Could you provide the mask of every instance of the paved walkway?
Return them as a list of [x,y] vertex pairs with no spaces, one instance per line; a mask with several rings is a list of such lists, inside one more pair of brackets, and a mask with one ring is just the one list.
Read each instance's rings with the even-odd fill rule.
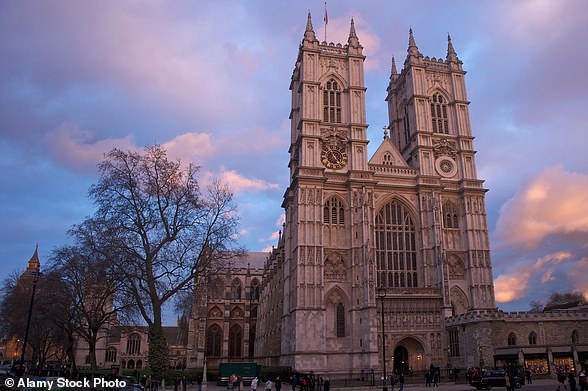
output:
[[[461,383],[441,383],[437,390],[448,391],[476,391],[476,389],[469,384]],[[331,387],[331,391],[375,391],[382,390],[382,386],[369,386],[365,387]],[[410,384],[406,383],[403,390],[416,391],[433,391],[436,389],[426,387],[420,384]],[[533,385],[542,385],[546,386],[551,385],[555,386],[556,382],[551,379],[538,379],[533,381]],[[214,383],[209,383],[207,386],[207,391],[226,391],[228,388],[218,386]],[[291,391],[292,389],[289,384],[284,384],[281,391]],[[397,384],[393,390],[389,386],[387,391],[396,391],[400,390]],[[197,386],[188,387],[188,391],[198,391]],[[257,391],[264,391],[263,383],[259,384]],[[250,389],[247,385],[242,391],[250,391]],[[525,391],[525,386],[521,389]],[[299,391],[298,387],[295,391]],[[503,388],[497,388],[501,390]]]

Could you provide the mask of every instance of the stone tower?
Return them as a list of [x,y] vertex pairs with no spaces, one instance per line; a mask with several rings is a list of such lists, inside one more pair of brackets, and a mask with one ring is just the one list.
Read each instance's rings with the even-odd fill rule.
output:
[[377,363],[375,311],[373,293],[373,275],[368,268],[369,212],[363,207],[367,200],[366,185],[372,186],[371,173],[368,169],[367,150],[364,73],[363,68],[364,57],[352,19],[347,45],[320,43],[315,35],[309,13],[304,37],[300,46],[290,87],[292,95],[290,162],[290,185],[286,191],[283,206],[286,212],[283,299],[283,314],[281,332],[281,364],[305,371],[336,371],[374,367]]
[[[431,365],[446,366],[458,352],[458,331],[445,325],[452,316],[474,311],[495,309],[483,183],[476,175],[474,148],[462,65],[449,38],[446,59],[424,57],[418,50],[411,29],[409,36],[408,55],[399,74],[393,61],[386,98],[389,110],[389,124],[385,127],[383,140],[371,158],[367,156],[364,73],[362,49],[352,19],[347,45],[318,42],[309,16],[290,85],[292,93],[290,161],[290,184],[284,195],[286,222],[279,250],[268,259],[262,287],[260,307],[282,313],[279,325],[260,319],[256,355],[267,365],[287,365],[299,370],[328,373],[382,370],[385,358],[387,372],[423,371]],[[280,345],[279,353],[265,347]]]

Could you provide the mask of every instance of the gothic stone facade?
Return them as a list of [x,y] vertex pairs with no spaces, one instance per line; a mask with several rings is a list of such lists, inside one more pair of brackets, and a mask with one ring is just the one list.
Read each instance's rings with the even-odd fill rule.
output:
[[[317,41],[309,15],[293,73],[290,88],[292,92],[290,161],[290,185],[285,192],[283,205],[286,217],[284,235],[274,257],[270,258],[264,280],[260,306],[272,311],[266,322],[260,320],[256,354],[263,364],[289,366],[301,371],[342,372],[381,368],[382,344],[386,345],[389,369],[398,371],[448,365],[448,336],[445,331],[445,318],[468,312],[495,309],[491,263],[485,209],[483,181],[477,177],[464,71],[449,38],[446,60],[425,57],[419,52],[411,30],[407,57],[399,74],[393,61],[386,99],[389,110],[389,122],[380,146],[368,160],[363,51],[352,20],[347,45]],[[384,341],[380,321],[382,306],[384,314]]]

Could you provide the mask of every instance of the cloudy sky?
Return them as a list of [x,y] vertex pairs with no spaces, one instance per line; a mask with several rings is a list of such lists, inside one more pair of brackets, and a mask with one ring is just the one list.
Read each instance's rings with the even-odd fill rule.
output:
[[[87,197],[88,187],[97,180],[96,164],[111,147],[134,149],[157,143],[165,145],[173,157],[193,161],[201,166],[201,183],[219,176],[233,187],[241,211],[241,241],[251,252],[271,248],[281,224],[281,199],[288,180],[289,82],[309,9],[312,13],[316,35],[323,40],[324,1],[236,1],[224,0],[207,2],[169,1],[4,1],[0,2],[0,268],[0,277],[25,267],[38,241],[42,263],[55,247],[68,243],[67,229],[94,211]],[[588,47],[588,2],[582,0],[458,1],[329,1],[328,41],[346,43],[352,16],[360,42],[364,46],[370,147],[374,152],[388,118],[384,100],[392,54],[401,65],[406,55],[408,29],[412,26],[418,48],[425,56],[445,58],[448,32],[465,69],[479,173],[488,189],[487,202],[497,300],[503,310],[526,310],[530,300],[545,300],[551,291],[588,290]]]

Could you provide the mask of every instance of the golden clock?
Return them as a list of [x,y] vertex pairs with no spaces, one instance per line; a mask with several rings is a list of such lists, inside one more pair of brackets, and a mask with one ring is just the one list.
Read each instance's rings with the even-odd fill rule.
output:
[[348,158],[345,147],[339,147],[335,146],[323,145],[321,153],[321,161],[323,165],[327,168],[337,170],[343,168],[347,164]]

